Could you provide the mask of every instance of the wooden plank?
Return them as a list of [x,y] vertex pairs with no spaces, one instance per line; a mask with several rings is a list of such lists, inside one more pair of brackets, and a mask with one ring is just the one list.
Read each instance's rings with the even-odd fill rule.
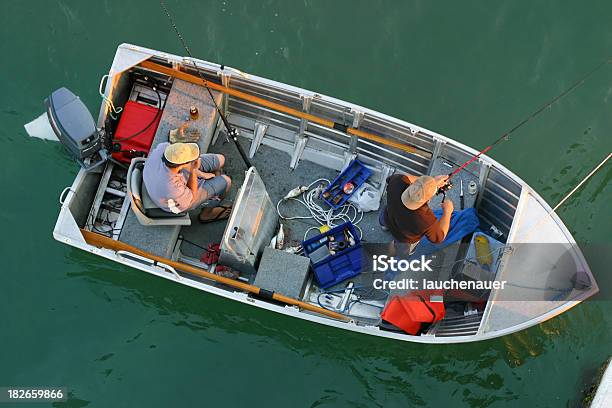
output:
[[[110,249],[116,251],[120,250],[129,252],[170,266],[177,270],[215,281],[234,288],[256,295],[265,295],[265,291],[258,287],[243,282],[213,274],[203,269],[146,252],[130,245],[93,232],[81,229],[85,241],[90,245],[102,248]],[[276,293],[272,293],[271,299],[289,305],[296,306],[302,309],[342,321],[350,321],[348,317],[332,311]]]
[[[210,81],[206,81],[197,76],[176,69],[170,68],[147,60],[138,64],[143,68],[147,69],[212,89],[277,111],[315,123],[328,128],[335,129],[336,123],[330,120],[276,103],[241,91],[220,85]],[[387,139],[382,136],[377,135],[351,127],[347,127],[345,131],[350,135],[354,135],[383,145],[428,158],[433,154],[402,143]]]

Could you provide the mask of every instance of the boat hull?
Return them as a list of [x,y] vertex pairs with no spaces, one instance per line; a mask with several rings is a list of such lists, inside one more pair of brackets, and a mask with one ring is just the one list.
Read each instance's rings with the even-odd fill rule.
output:
[[[346,136],[340,132],[305,123],[298,119],[231,98],[223,100],[232,124],[241,130],[243,136],[255,143],[259,117],[267,117],[268,132],[259,143],[287,152],[292,157],[291,166],[298,167],[300,160],[308,160],[337,171],[358,154],[360,159],[373,168],[373,176],[383,180],[393,171],[423,174],[430,171],[435,157],[444,157],[457,164],[477,153],[475,149],[424,128],[363,107],[292,86],[240,72],[229,67],[198,60],[197,64],[207,75],[220,77],[221,82],[237,89],[271,99],[339,121],[350,120],[352,124],[397,141],[431,152],[431,158],[402,153],[390,147]],[[284,306],[186,277],[179,278],[168,270],[147,263],[126,258],[114,251],[87,244],[79,231],[89,208],[78,197],[94,190],[99,176],[80,170],[73,184],[62,193],[60,213],[53,234],[56,240],[126,266],[206,292],[263,309],[312,322],[364,334],[404,341],[434,344],[459,343],[484,340],[502,336],[533,326],[560,314],[597,292],[597,285],[579,249],[576,257],[591,279],[593,286],[579,297],[557,304],[552,303],[537,315],[525,317],[509,326],[487,331],[486,323],[502,309],[496,308],[495,293],[487,304],[480,329],[475,335],[438,337],[434,335],[413,336],[382,330],[378,327],[338,321],[289,306]],[[483,155],[471,169],[478,178],[484,193],[477,203],[479,215],[491,225],[498,225],[506,235],[508,243],[538,242],[539,236],[524,238],[525,231],[551,209],[544,199],[516,175],[490,157]],[[106,83],[105,95],[112,100],[122,72],[148,59],[180,66],[185,62],[182,57],[123,43],[118,49],[109,73],[110,80]],[[544,234],[555,242],[575,244],[573,237],[556,214],[547,215]],[[97,125],[102,126],[108,113],[106,105],[102,104]],[[504,209],[497,214],[495,208]],[[348,111],[350,118],[343,117]],[[509,220],[506,213],[512,214]]]

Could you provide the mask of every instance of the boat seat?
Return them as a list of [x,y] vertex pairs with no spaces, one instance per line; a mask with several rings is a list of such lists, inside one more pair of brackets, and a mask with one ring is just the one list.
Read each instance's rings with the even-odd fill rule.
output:
[[140,224],[145,226],[154,225],[190,225],[191,221],[188,213],[179,213],[177,214],[165,211],[158,207],[150,197],[143,182],[142,174],[146,158],[134,158],[129,166],[127,177],[127,189],[131,202],[131,207]]
[[[173,81],[171,89],[154,138],[150,149],[154,149],[159,143],[167,142],[170,130],[178,128],[184,124],[190,106],[197,106],[199,111],[199,118],[194,121],[190,121],[190,125],[200,130],[201,136],[198,142],[201,152],[207,152],[215,133],[218,116],[215,107],[211,102],[207,89],[195,84],[177,79]],[[182,228],[190,228],[186,218],[162,218],[147,217],[134,203],[127,213],[119,240],[156,255],[172,259],[176,254],[175,249]],[[222,98],[222,93],[212,90],[216,102],[220,105]],[[129,176],[127,182],[131,182]]]

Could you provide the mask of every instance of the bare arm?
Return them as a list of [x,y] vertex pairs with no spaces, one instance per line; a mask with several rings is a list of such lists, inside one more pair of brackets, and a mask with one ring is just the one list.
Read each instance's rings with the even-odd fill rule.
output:
[[206,180],[208,180],[215,177],[215,173],[203,172],[199,170],[197,172],[197,177]]
[[197,173],[196,170],[192,170],[191,169],[189,178],[187,182],[187,186],[195,196],[196,192],[197,194],[198,185],[197,181],[198,181]]
[[440,229],[441,229],[444,235],[443,241],[445,239],[449,231],[451,214],[450,212],[444,212],[440,219],[439,220]]
[[190,175],[187,182],[187,186],[192,193],[194,199],[196,199],[198,190],[198,175],[200,171],[200,158],[191,163],[189,168],[190,172]]
[[453,211],[454,207],[453,202],[449,199],[450,200],[445,200],[442,204],[443,213],[439,220],[440,227],[444,234],[444,238],[446,238],[450,227],[450,223],[451,215]]
[[426,236],[431,242],[435,244],[443,242],[447,235],[450,228],[450,221],[453,210],[453,204],[451,200],[446,200],[443,204],[442,202],[443,213],[439,220],[436,221],[426,232]]

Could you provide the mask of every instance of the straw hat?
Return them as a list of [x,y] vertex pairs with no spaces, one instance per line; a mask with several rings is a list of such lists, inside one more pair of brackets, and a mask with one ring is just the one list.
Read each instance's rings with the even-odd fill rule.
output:
[[432,176],[421,176],[416,179],[414,183],[410,184],[401,195],[401,199],[404,206],[411,210],[416,210],[429,201],[437,192],[437,182]]
[[194,143],[175,143],[167,146],[164,152],[164,156],[168,162],[178,165],[184,164],[195,160],[199,157],[200,151],[198,144]]

